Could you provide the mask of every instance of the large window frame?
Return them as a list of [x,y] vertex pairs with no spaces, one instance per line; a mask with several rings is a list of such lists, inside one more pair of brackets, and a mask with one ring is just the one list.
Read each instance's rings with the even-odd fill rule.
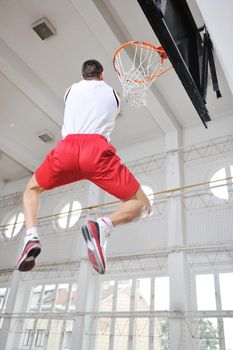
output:
[[[212,320],[213,324],[216,323],[216,329],[212,332],[217,334],[216,340],[218,341],[219,350],[226,350],[225,326],[225,322],[229,317],[233,320],[233,310],[226,310],[222,308],[222,300],[220,280],[220,275],[227,273],[233,273],[232,266],[228,266],[223,269],[217,267],[214,272],[213,269],[196,269],[193,273],[193,294],[192,296],[193,304],[199,315],[199,323],[201,326],[202,319],[206,321],[207,320]],[[215,307],[210,310],[205,309],[199,310],[198,309],[197,293],[196,292],[197,288],[196,283],[196,277],[201,275],[212,275],[214,282]],[[202,338],[199,333],[200,338],[200,349],[204,348],[201,341],[209,338]],[[209,326],[209,333],[211,330],[211,323]],[[199,332],[202,330],[199,327]]]
[[[151,344],[153,339],[153,349],[158,349],[157,342],[160,341],[161,350],[166,348],[165,346],[161,346],[161,342],[169,342],[168,337],[169,329],[168,318],[160,317],[156,314],[163,310],[156,308],[156,304],[154,299],[155,295],[156,281],[165,277],[168,279],[168,300],[169,298],[169,277],[165,274],[157,275],[138,275],[116,276],[118,277],[109,276],[100,280],[99,287],[99,294],[97,298],[96,309],[100,315],[99,323],[102,321],[109,330],[109,334],[104,339],[108,342],[103,349],[114,350],[121,348],[122,350],[127,349],[137,350],[137,345],[138,341],[144,342],[141,346],[146,350],[152,349]],[[127,311],[124,311],[118,307],[118,302],[119,284],[123,281],[131,281],[130,300],[127,305]],[[112,306],[108,311],[104,311],[100,308],[101,298],[101,287],[104,283],[112,281],[113,292],[112,299]],[[96,321],[94,332],[96,334],[91,345],[93,349],[97,350],[101,349],[101,335],[97,334],[100,327]],[[149,294],[144,290],[139,296],[138,289],[138,282],[144,279],[147,280],[147,285],[150,290]],[[145,303],[145,308],[143,311],[143,307],[139,307],[137,302],[143,297],[148,300],[148,295],[150,295],[149,302]],[[165,312],[169,310],[169,299],[168,302],[168,306]],[[166,333],[162,334],[158,334],[161,330]],[[121,302],[125,299],[121,295]],[[103,313],[104,317],[101,319],[101,315]],[[148,281],[150,281],[150,286],[149,288]]]
[[[51,349],[51,343],[56,342],[56,348],[63,349],[70,349],[74,321],[72,315],[75,310],[77,295],[77,282],[68,281],[70,282],[56,283],[42,283],[31,286],[31,292],[27,307],[28,317],[24,322],[20,344],[22,349],[47,349],[48,345]],[[70,313],[70,317],[63,319],[63,313],[68,314]],[[33,316],[36,312],[37,317]]]

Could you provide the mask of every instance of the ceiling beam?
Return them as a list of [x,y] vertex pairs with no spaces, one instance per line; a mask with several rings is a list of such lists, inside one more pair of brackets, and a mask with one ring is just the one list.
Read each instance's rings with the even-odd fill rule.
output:
[[43,159],[39,157],[35,154],[28,148],[22,143],[12,137],[6,130],[1,127],[0,128],[0,150],[1,150],[12,159],[14,160],[28,170],[33,173],[37,168],[39,166]]
[[33,72],[30,67],[25,64],[20,57],[16,55],[10,47],[0,38],[0,71],[12,82],[17,86],[19,90],[23,92],[37,107],[45,113],[50,120],[54,122],[57,126],[61,126],[63,122],[63,114],[64,108],[63,101],[51,91],[51,89]]

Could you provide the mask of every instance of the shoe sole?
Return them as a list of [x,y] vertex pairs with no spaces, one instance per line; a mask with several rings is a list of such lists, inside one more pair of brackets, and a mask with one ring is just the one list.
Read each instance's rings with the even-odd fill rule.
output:
[[104,274],[105,272],[105,267],[104,265],[99,251],[101,248],[95,237],[90,233],[90,230],[87,225],[83,225],[82,228],[82,234],[86,243],[88,252],[88,257],[90,262],[92,266],[95,270],[97,272],[100,274]]
[[34,246],[27,250],[27,251],[20,260],[17,266],[17,269],[22,272],[30,271],[30,270],[34,268],[35,264],[35,258],[40,254],[41,250],[40,244],[36,246]]

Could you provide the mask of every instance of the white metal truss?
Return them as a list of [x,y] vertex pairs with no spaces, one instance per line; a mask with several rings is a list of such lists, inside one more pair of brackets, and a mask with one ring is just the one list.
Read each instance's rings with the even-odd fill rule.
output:
[[233,151],[233,135],[223,137],[219,138],[210,140],[206,142],[201,143],[189,146],[180,150],[180,155],[185,163],[193,160],[202,159],[212,156],[217,155],[221,155]]

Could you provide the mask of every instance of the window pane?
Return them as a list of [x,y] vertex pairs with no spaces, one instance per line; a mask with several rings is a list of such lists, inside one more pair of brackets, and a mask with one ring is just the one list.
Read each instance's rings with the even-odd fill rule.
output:
[[66,310],[66,306],[68,303],[68,299],[69,285],[67,284],[59,284],[58,286],[56,300],[55,307],[55,311],[62,311]]
[[222,309],[225,310],[233,310],[233,273],[222,273],[219,275],[220,285],[221,297]]
[[70,207],[70,203],[67,204],[61,209],[60,214],[58,219],[58,223],[60,227],[64,229],[67,228],[68,223],[68,219]]
[[12,236],[14,237],[19,233],[22,228],[24,224],[24,215],[23,213],[19,213],[17,217],[16,224],[14,227],[13,233]]
[[0,288],[0,312],[2,312],[4,305],[6,295],[7,289],[8,288]]
[[143,278],[141,279],[137,279],[136,281],[135,300],[135,310],[140,311],[149,311],[150,307],[151,287],[151,279],[149,278]]
[[8,220],[7,225],[8,225],[5,231],[5,235],[7,238],[11,238],[17,235],[23,226],[24,222],[24,217],[23,213],[18,213],[20,214],[15,214]]
[[66,349],[70,349],[71,345],[72,336],[73,326],[73,320],[67,320],[66,323],[65,331],[64,336],[64,344],[63,348]]
[[[228,199],[228,191],[227,186],[222,186],[224,185],[226,185],[226,180],[222,180],[214,183],[210,183],[211,190],[213,194],[217,197],[221,199]],[[214,181],[219,180],[226,178],[226,172],[225,168],[223,168],[219,170],[211,177],[210,181]],[[222,187],[217,187],[218,186],[220,186]],[[215,188],[213,187],[217,186]]]
[[70,228],[76,224],[79,219],[81,214],[81,210],[82,206],[81,206],[80,202],[76,201],[72,201],[74,202],[68,203],[65,205],[63,207],[60,211],[60,215],[58,219],[58,223],[60,227],[64,229],[66,228]]
[[130,309],[131,290],[132,280],[120,280],[122,281],[118,281],[117,301],[117,311],[129,311]]
[[46,285],[44,289],[44,291],[42,303],[41,310],[46,311],[52,311],[53,306],[55,301],[55,285]]
[[72,209],[72,213],[70,214],[70,218],[69,227],[71,227],[75,225],[79,219],[81,214],[81,208],[82,208],[81,204],[77,201],[73,201],[71,211]]
[[63,321],[61,320],[52,320],[51,323],[50,331],[48,341],[47,350],[59,350],[59,346],[61,334]]
[[112,309],[113,297],[115,282],[114,280],[109,280],[111,281],[106,281],[102,282],[101,289],[101,294],[99,308],[100,311],[111,311]]
[[0,318],[0,330],[2,327],[4,319],[2,318]]
[[107,318],[101,318],[97,320],[96,335],[96,345],[95,350],[109,350],[109,343],[110,331],[111,319]]
[[30,301],[29,304],[29,311],[38,310],[39,308],[41,299],[42,285],[38,285],[38,286],[32,288]]
[[22,333],[22,336],[21,341],[23,346],[30,346],[32,342],[33,330],[35,320],[33,319],[26,319],[24,322]]
[[72,286],[70,298],[69,311],[75,311],[76,307],[77,299],[77,284],[72,284]]
[[155,318],[154,321],[154,350],[160,349],[163,350],[168,350],[169,348],[169,323],[168,319],[164,320]]
[[34,343],[35,347],[43,347],[43,346],[45,342],[45,338],[46,332],[48,325],[48,320],[40,319],[38,319],[36,326],[34,339]]
[[213,274],[207,274],[203,275],[197,275],[196,278],[196,285],[197,305],[197,309],[200,310],[216,310],[215,289],[214,281],[214,277]]
[[201,320],[199,325],[200,339],[200,350],[204,350],[208,349],[212,350],[212,349],[216,350],[220,349],[219,344],[218,336],[217,323],[217,319],[213,318],[209,319],[206,318]]
[[231,318],[225,318],[224,321],[224,327],[225,345],[225,349],[228,350],[233,350],[233,319]]
[[23,338],[22,345],[26,347],[29,347],[32,339],[32,329],[26,329],[23,334]]
[[129,327],[129,319],[125,318],[116,318],[115,324],[114,339],[114,350],[119,350],[119,349],[123,350],[127,350],[128,346]]
[[169,310],[170,299],[169,286],[169,277],[157,277],[159,278],[155,278],[155,286],[154,305],[154,310],[160,311],[158,310]]
[[154,191],[148,186],[144,185],[143,184],[142,189],[148,198],[151,204],[152,205],[153,205],[154,197],[155,197],[154,195]]
[[147,318],[136,318],[134,324],[134,349],[137,350],[141,350],[148,349],[149,339],[149,319]]

